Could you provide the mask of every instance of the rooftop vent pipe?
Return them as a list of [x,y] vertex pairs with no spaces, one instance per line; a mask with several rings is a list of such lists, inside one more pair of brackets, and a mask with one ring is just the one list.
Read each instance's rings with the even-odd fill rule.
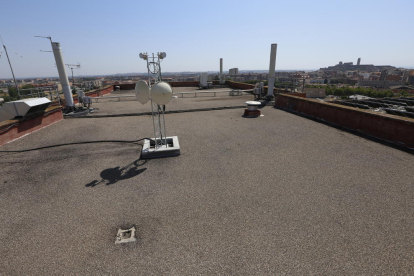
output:
[[220,58],[220,84],[222,83],[223,79],[223,58]]
[[72,107],[74,106],[73,97],[73,95],[70,87],[68,78],[65,69],[65,67],[61,50],[60,43],[58,42],[51,42],[54,55],[59,75],[60,81],[63,91],[66,103],[67,106]]
[[273,90],[275,79],[275,72],[276,60],[277,44],[271,44],[270,63],[269,70],[268,83],[268,87],[267,98],[273,98]]

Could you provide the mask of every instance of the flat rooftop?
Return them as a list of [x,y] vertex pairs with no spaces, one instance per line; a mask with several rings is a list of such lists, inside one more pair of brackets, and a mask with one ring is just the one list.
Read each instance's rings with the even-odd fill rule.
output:
[[[240,96],[229,96],[229,93],[217,92],[215,96],[212,92],[215,91],[229,91],[231,88],[224,88],[199,90],[195,87],[173,87],[173,93],[188,93],[186,94],[178,94],[174,96],[166,107],[166,111],[180,111],[198,109],[205,109],[229,107],[240,106],[244,106],[245,102],[253,99],[252,95],[244,93]],[[151,106],[149,102],[144,105],[136,101],[135,90],[120,90],[99,98],[98,103],[93,100],[92,108],[98,108],[89,117],[104,116],[134,115],[138,114],[151,112]],[[209,92],[198,94],[195,98],[194,91],[199,92]],[[113,98],[119,96],[122,98]],[[124,96],[133,96],[131,97],[122,97]]]
[[[0,153],[1,178],[0,185],[0,229],[1,253],[0,275],[158,275],[231,274],[235,275],[316,274],[346,275],[376,274],[414,274],[414,161],[410,154],[271,107],[263,107],[263,117],[243,119],[243,108],[166,114],[167,136],[178,136],[181,148],[181,156],[140,161],[140,143],[99,143],[64,146],[19,153]],[[58,144],[102,140],[133,140],[153,136],[151,116],[122,116],[122,114],[151,111],[149,103],[143,106],[135,100],[93,104],[99,117],[66,119],[1,147],[1,151],[21,150]],[[226,106],[240,107],[254,96],[220,96],[173,99],[166,110],[177,110]],[[132,226],[137,228],[137,242],[115,245],[116,230]]]

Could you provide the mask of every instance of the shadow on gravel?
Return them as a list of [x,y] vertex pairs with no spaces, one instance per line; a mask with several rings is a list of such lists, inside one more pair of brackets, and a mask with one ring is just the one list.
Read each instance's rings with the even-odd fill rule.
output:
[[102,171],[100,175],[101,179],[99,180],[94,180],[84,186],[89,187],[94,187],[100,184],[111,185],[116,183],[119,181],[131,178],[136,176],[140,174],[146,170],[146,168],[139,169],[139,167],[144,165],[149,160],[142,160],[138,159],[133,162],[123,167],[122,168],[118,166],[114,168],[109,168]]

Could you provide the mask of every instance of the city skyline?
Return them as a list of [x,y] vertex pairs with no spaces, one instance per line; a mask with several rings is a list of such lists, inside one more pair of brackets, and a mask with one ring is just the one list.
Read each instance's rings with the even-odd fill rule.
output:
[[[388,1],[337,1],[333,4],[329,1],[282,3],[269,3],[265,1],[256,1],[253,10],[250,2],[214,1],[201,5],[188,1],[181,1],[150,6],[142,1],[100,2],[95,1],[63,3],[54,3],[47,1],[32,2],[23,0],[5,4],[3,20],[14,24],[4,24],[0,32],[6,46],[17,78],[27,78],[57,76],[52,53],[42,52],[51,50],[50,41],[33,36],[51,36],[54,41],[61,43],[65,63],[82,63],[79,75],[103,75],[124,74],[132,72],[146,72],[146,64],[138,56],[139,52],[167,51],[167,58],[162,64],[164,72],[186,72],[218,71],[220,58],[224,58],[224,71],[235,67],[241,70],[266,70],[269,65],[270,43],[278,43],[276,70],[314,70],[336,64],[340,61],[356,63],[359,57],[362,64],[374,64],[408,68],[414,67],[414,60],[409,54],[414,45],[414,38],[407,36],[410,12],[414,6],[411,1],[399,0],[390,5]],[[0,79],[11,79],[10,69],[4,51],[0,59]],[[398,20],[390,20],[390,14],[398,14]],[[150,13],[157,7],[157,13]],[[383,34],[393,34],[388,37]]]

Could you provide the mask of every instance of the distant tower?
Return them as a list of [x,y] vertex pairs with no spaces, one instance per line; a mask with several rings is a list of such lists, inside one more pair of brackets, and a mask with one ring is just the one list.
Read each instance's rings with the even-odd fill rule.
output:
[[268,91],[266,96],[268,100],[269,100],[274,97],[273,92],[274,92],[273,87],[274,89],[275,75],[276,60],[277,48],[277,44],[271,44],[270,63],[269,67],[268,80]]
[[223,82],[223,58],[220,58],[220,74],[219,78],[220,80],[220,84],[224,83]]
[[343,63],[341,60],[339,63],[340,66],[344,64]]
[[357,65],[360,65],[361,59],[362,58],[358,58],[357,63]]

